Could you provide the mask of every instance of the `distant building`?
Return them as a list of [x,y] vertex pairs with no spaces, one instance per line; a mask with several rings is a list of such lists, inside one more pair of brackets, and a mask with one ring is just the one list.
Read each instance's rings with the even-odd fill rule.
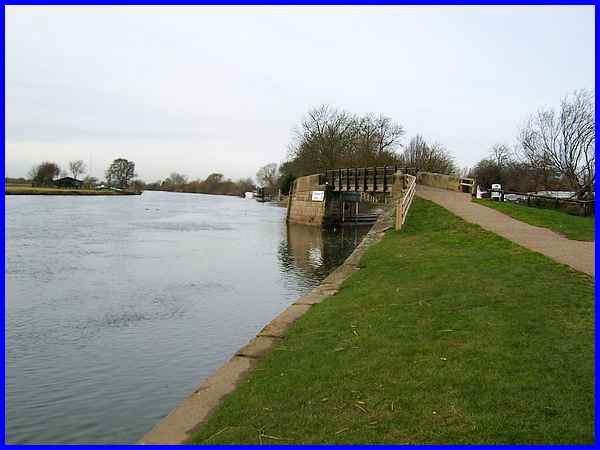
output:
[[70,177],[64,177],[59,179],[58,179],[53,182],[56,187],[63,188],[81,188],[83,184],[83,181]]

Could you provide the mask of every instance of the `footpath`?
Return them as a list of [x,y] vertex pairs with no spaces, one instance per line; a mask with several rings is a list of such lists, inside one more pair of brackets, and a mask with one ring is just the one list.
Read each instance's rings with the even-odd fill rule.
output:
[[434,202],[467,221],[479,225],[486,230],[491,231],[531,250],[541,253],[578,271],[595,277],[594,251],[596,243],[571,240],[548,229],[530,225],[512,218],[504,214],[487,207],[471,202],[471,195],[425,186],[418,184],[416,194],[421,197]]

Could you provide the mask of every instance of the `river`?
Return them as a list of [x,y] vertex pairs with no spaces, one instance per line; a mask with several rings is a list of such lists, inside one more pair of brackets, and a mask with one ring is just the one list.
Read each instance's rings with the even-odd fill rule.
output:
[[5,196],[5,383],[6,441],[16,443],[134,443],[213,371],[294,300],[314,287],[350,254],[368,229],[364,227],[328,230],[285,223],[285,208],[232,197],[146,191],[142,196],[105,197],[53,196]]

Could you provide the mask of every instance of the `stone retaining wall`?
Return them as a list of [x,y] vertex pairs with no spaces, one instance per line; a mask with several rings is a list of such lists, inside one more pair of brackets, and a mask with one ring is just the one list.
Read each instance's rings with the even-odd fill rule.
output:
[[287,218],[288,222],[295,223],[313,225],[324,225],[327,221],[327,205],[328,197],[326,192],[324,201],[312,201],[312,191],[326,191],[326,186],[319,184],[319,175],[311,175],[296,179],[292,187],[292,191],[288,205],[288,209]]
[[421,172],[417,172],[417,183],[428,186],[445,189],[449,190],[460,191],[460,178],[455,176],[439,174],[437,173]]
[[475,185],[475,180],[471,178],[457,177],[457,176],[426,172],[417,172],[417,184],[429,186],[454,191],[471,193]]

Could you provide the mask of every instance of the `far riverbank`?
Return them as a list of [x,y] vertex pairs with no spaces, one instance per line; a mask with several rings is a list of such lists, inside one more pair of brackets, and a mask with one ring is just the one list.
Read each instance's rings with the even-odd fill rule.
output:
[[141,195],[142,192],[128,191],[105,190],[87,189],[73,189],[55,188],[35,187],[20,185],[5,185],[5,195],[78,195],[82,196],[131,195]]

